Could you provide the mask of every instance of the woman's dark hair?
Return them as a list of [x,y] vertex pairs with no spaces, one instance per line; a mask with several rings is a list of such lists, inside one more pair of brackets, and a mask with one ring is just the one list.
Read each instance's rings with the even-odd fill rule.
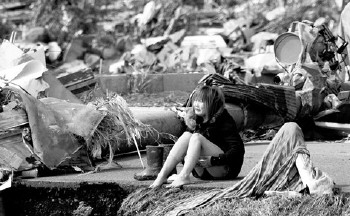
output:
[[204,85],[197,89],[192,98],[192,105],[194,101],[199,101],[203,102],[205,109],[206,107],[208,119],[210,119],[217,113],[222,111],[224,107],[225,103],[225,99],[224,94],[220,88],[221,87]]

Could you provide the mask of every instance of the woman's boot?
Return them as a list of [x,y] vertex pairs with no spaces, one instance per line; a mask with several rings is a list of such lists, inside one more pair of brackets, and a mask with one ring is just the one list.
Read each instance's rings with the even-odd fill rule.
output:
[[163,163],[163,147],[161,146],[146,146],[147,164],[146,168],[142,172],[134,174],[134,179],[141,181],[146,180],[155,180],[162,167]]

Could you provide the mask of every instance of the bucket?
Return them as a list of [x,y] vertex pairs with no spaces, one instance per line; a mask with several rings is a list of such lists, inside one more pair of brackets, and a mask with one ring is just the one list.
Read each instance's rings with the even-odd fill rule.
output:
[[302,50],[302,46],[301,41],[298,35],[289,31],[278,36],[276,40],[275,41],[274,46],[275,58],[280,62],[284,64],[290,65],[295,63],[297,62],[299,57]]

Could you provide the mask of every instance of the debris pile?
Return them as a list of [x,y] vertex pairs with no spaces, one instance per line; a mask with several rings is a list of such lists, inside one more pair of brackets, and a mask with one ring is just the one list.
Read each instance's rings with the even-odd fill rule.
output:
[[4,40],[0,46],[0,58],[4,60],[0,68],[1,80],[0,100],[1,104],[0,120],[1,124],[0,142],[1,154],[1,178],[2,184],[1,189],[11,186],[11,182],[14,177],[34,177],[74,172],[81,172],[103,168],[97,164],[106,160],[111,167],[115,152],[127,145],[134,145],[138,149],[140,139],[149,136],[161,138],[161,134],[151,126],[144,124],[135,118],[122,97],[116,94],[111,94],[105,99],[95,98],[95,103],[83,104],[47,96],[45,92],[52,87],[64,89],[61,85],[51,86],[52,82],[47,80],[44,74],[48,72],[45,63],[43,50],[32,52],[24,52],[9,41]]
[[[334,119],[331,126],[349,130],[346,116],[350,95],[348,86],[349,74],[347,47],[349,36],[347,25],[343,19],[343,34],[335,34],[340,11],[345,7],[329,1],[314,0],[309,2],[297,1],[240,1],[234,2],[194,1],[92,1],[88,0],[70,1],[37,0],[20,4],[22,9],[32,9],[34,19],[30,22],[26,19],[11,19],[10,7],[1,8],[7,16],[1,24],[0,36],[3,40],[0,49],[1,98],[7,102],[2,103],[2,143],[15,143],[21,155],[18,160],[14,154],[0,164],[6,164],[2,173],[7,177],[12,170],[21,171],[41,165],[50,170],[59,166],[75,164],[75,171],[81,162],[94,167],[92,157],[100,158],[107,155],[110,166],[113,158],[113,153],[123,138],[129,144],[143,137],[143,133],[159,133],[133,117],[124,100],[117,95],[107,95],[102,99],[92,98],[84,104],[79,98],[84,92],[96,86],[96,76],[103,74],[127,74],[141,80],[142,85],[134,84],[141,92],[149,82],[146,75],[154,73],[183,73],[202,72],[206,74],[199,84],[210,81],[223,87],[227,101],[242,108],[245,120],[263,118],[257,126],[265,130],[274,129],[287,121],[296,121],[306,130],[310,124],[322,128],[329,127],[329,119]],[[266,109],[266,115],[257,114],[260,108]],[[9,100],[5,92],[11,92]],[[246,139],[252,139],[258,137],[252,135]]]
[[[92,68],[92,74],[105,73],[166,73],[211,72],[208,62],[222,63],[224,59],[229,59],[247,71],[247,76],[260,78],[262,74],[276,74],[284,70],[274,60],[271,46],[278,35],[288,30],[290,23],[296,20],[309,20],[316,23],[326,23],[332,30],[336,27],[335,22],[340,18],[333,11],[340,11],[336,4],[322,1],[283,3],[275,3],[263,1],[255,2],[220,3],[199,1],[195,2],[179,1],[150,1],[98,2],[82,0],[73,3],[69,1],[35,1],[25,4],[34,9],[34,18],[30,24],[24,21],[16,25],[12,30],[23,34],[17,36],[15,43],[24,49],[35,48],[38,43],[44,46],[49,69],[64,71],[68,68],[75,68],[70,62],[79,60],[83,66]],[[86,81],[78,76],[77,81],[81,80],[80,86],[90,86],[96,83]],[[79,72],[81,68],[77,68],[69,73]]]

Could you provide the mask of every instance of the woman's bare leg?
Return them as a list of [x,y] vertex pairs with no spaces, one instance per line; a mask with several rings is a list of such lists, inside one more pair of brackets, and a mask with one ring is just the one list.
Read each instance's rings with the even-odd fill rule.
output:
[[191,136],[188,146],[185,163],[183,168],[176,178],[171,184],[169,187],[179,187],[185,184],[189,184],[190,182],[190,175],[196,164],[200,156],[200,155],[207,156],[217,156],[223,152],[219,147],[212,143],[203,136],[197,133],[196,133]]
[[181,162],[185,155],[188,148],[189,142],[192,135],[192,133],[188,132],[184,132],[179,138],[174,145],[169,153],[169,154],[165,162],[164,162],[163,166],[156,179],[150,186],[150,188],[154,188],[159,187],[164,183],[166,182],[167,178],[167,177],[170,173],[176,166],[179,162]]

